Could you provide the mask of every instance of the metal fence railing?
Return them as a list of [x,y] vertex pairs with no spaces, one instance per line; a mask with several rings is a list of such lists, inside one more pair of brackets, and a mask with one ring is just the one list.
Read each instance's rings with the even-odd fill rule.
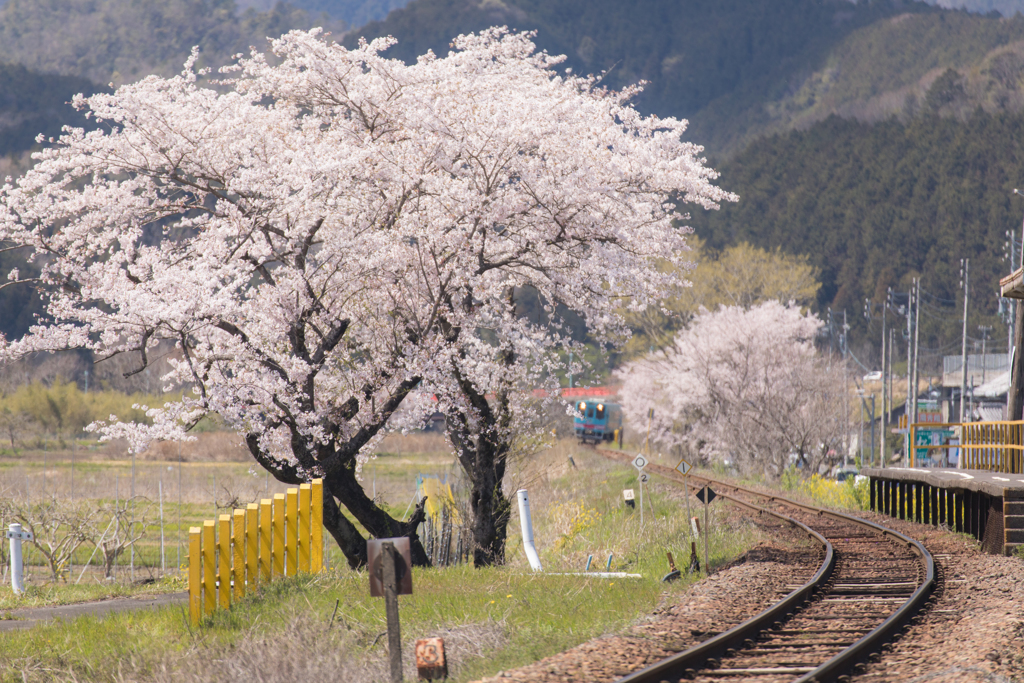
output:
[[915,423],[910,425],[909,436],[913,457],[909,459],[911,467],[946,467],[953,466],[963,469],[972,469],[1019,474],[1024,470],[1024,421],[993,421],[989,422],[955,423]]

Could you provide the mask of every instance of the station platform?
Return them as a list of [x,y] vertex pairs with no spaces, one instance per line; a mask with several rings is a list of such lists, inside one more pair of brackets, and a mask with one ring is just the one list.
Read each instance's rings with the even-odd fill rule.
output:
[[968,533],[978,539],[984,551],[993,554],[1011,554],[1016,547],[1024,545],[1024,474],[1005,473],[981,470],[924,468],[864,468],[859,472],[870,479],[870,505],[872,510],[895,517],[949,528],[957,532]]

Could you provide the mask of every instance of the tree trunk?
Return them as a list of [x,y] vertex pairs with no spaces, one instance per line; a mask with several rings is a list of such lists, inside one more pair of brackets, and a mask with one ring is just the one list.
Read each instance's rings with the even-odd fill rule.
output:
[[[512,505],[502,489],[504,466],[496,469],[493,457],[477,457],[478,466],[471,479],[471,506],[473,514],[473,524],[472,528],[474,567],[479,567],[504,564],[508,522]],[[483,449],[490,453],[492,449]],[[498,476],[499,468],[502,476]]]
[[[508,427],[510,419],[508,403],[503,392],[498,392],[494,408],[468,381],[460,380],[463,392],[476,414],[476,419],[471,421],[466,414],[455,413],[448,416],[449,437],[459,460],[471,484],[471,500],[474,567],[480,567],[503,564],[505,560],[505,546],[511,505],[502,488],[511,446]],[[475,432],[471,432],[470,424],[477,424]]]
[[[418,535],[418,527],[425,517],[424,507],[425,497],[416,507],[411,517],[405,521],[396,520],[369,498],[355,476],[355,457],[352,453],[341,465],[335,461],[324,477],[324,526],[335,540],[347,559],[349,566],[355,569],[365,566],[367,559],[367,548],[366,541],[356,527],[342,512],[337,501],[341,502],[357,521],[375,538],[407,536],[410,540],[414,566],[431,566]],[[296,465],[273,459],[260,450],[257,435],[249,434],[246,439],[250,452],[258,462],[280,482],[290,485],[298,485],[307,482],[308,478],[299,473]]]
[[351,569],[357,569],[367,564],[367,542],[359,533],[353,524],[343,515],[334,498],[325,485],[324,491],[323,512],[323,525],[333,537],[345,556]]
[[[368,497],[355,476],[354,467],[343,467],[329,473],[325,478],[325,494],[328,489],[340,500],[344,501],[345,507],[374,538],[409,537],[413,566],[430,567],[430,561],[418,536],[418,528],[425,518],[424,506],[426,498],[420,500],[411,516],[407,521],[397,520],[379,507]],[[351,566],[357,568],[366,564],[366,542],[339,510],[338,529],[344,531],[346,539],[354,535],[360,541],[348,540],[339,543]],[[344,529],[346,524],[351,530]]]

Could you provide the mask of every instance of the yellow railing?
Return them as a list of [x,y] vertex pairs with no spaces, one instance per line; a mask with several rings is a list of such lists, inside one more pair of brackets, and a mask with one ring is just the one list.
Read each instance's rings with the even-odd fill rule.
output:
[[323,482],[316,478],[312,483],[289,489],[283,494],[248,505],[246,509],[220,515],[218,520],[206,520],[201,527],[191,527],[189,531],[189,612],[192,623],[198,623],[203,616],[212,614],[218,606],[225,609],[261,583],[282,576],[320,572],[323,567]]
[[[963,469],[975,469],[1018,474],[1024,472],[1022,460],[1024,453],[1024,421],[995,421],[991,422],[956,423],[913,423],[910,429],[910,445],[916,456],[917,451],[943,449],[959,449],[960,459],[959,467]],[[917,444],[918,429],[936,429],[953,431],[961,443]],[[916,457],[910,459],[911,467],[915,466]]]

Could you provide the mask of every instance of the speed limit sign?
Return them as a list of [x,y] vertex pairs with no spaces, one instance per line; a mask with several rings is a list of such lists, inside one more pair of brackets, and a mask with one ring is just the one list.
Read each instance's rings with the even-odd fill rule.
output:
[[647,483],[649,479],[649,475],[647,473],[641,472],[639,476],[639,481],[642,483]]

